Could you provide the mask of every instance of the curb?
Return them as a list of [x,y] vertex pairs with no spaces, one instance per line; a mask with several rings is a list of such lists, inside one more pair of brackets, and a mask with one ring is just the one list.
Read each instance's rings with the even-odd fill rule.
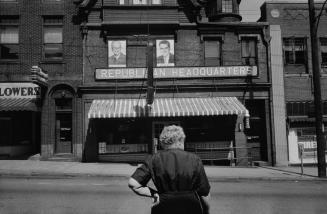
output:
[[298,172],[290,171],[282,169],[272,167],[266,166],[259,166],[262,168],[272,170],[283,172],[291,174],[301,175],[302,176],[306,176],[319,179],[327,180],[327,178],[319,178],[318,176],[307,174],[303,173],[305,174],[302,174]]
[[115,178],[119,179],[122,178],[127,179],[131,176],[124,175],[110,174],[97,174],[77,173],[56,173],[38,172],[26,173],[18,172],[14,172],[4,173],[0,172],[0,178],[3,177],[12,177],[19,178],[17,177],[24,178],[64,178],[86,178],[95,177],[102,178],[100,177]]
[[[88,178],[100,178],[123,179],[128,179],[131,175],[108,174],[98,174],[76,173],[62,173],[40,172],[25,172],[27,173],[19,172],[0,172],[0,179],[3,178],[36,178],[45,179],[50,178],[61,179]],[[229,181],[238,182],[245,181],[249,182],[254,181],[292,181],[296,182],[301,181],[327,181],[327,179],[323,179],[312,176],[310,177],[295,177],[297,178],[291,177],[245,177],[225,176],[219,177],[208,177],[209,182],[231,182]]]

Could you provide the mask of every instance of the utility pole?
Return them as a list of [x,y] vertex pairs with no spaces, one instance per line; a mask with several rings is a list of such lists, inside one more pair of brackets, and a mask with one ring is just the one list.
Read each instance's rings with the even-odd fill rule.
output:
[[320,75],[321,77],[320,65],[318,51],[318,41],[317,34],[318,30],[317,19],[315,13],[315,9],[314,0],[308,0],[309,7],[310,25],[311,48],[312,60],[313,83],[314,85],[314,94],[315,116],[315,124],[317,140],[317,145],[318,167],[318,177],[326,177],[326,163],[325,152],[326,146],[323,132],[322,109],[321,86]]
[[154,94],[153,73],[153,47],[154,45],[152,41],[150,41],[148,42],[147,51],[147,93],[146,102],[147,108],[151,108],[154,98]]

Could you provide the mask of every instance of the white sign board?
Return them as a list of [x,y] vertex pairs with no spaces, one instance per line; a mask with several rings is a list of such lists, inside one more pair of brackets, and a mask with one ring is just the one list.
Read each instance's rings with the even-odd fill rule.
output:
[[27,83],[0,83],[0,99],[11,98],[40,98],[41,92],[41,88],[37,85],[33,83],[25,82]]

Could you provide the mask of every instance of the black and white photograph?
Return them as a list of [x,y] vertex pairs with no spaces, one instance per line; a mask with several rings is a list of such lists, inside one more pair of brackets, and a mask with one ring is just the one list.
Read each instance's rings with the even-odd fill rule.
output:
[[174,40],[168,39],[160,39],[156,40],[156,59],[157,65],[158,67],[167,66],[173,66],[175,65],[174,52]]
[[109,67],[126,67],[126,40],[109,40],[108,43],[108,49],[109,63]]
[[70,0],[0,0],[0,214],[327,214],[327,178],[326,174],[327,140],[327,0]]

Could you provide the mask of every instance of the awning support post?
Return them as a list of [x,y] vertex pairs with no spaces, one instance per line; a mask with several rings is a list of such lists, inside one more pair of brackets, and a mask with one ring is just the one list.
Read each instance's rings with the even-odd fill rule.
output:
[[238,115],[237,117],[235,129],[235,147],[236,147],[235,151],[236,165],[241,166],[247,166],[248,164],[248,156],[247,141],[246,136],[244,132],[244,115]]

